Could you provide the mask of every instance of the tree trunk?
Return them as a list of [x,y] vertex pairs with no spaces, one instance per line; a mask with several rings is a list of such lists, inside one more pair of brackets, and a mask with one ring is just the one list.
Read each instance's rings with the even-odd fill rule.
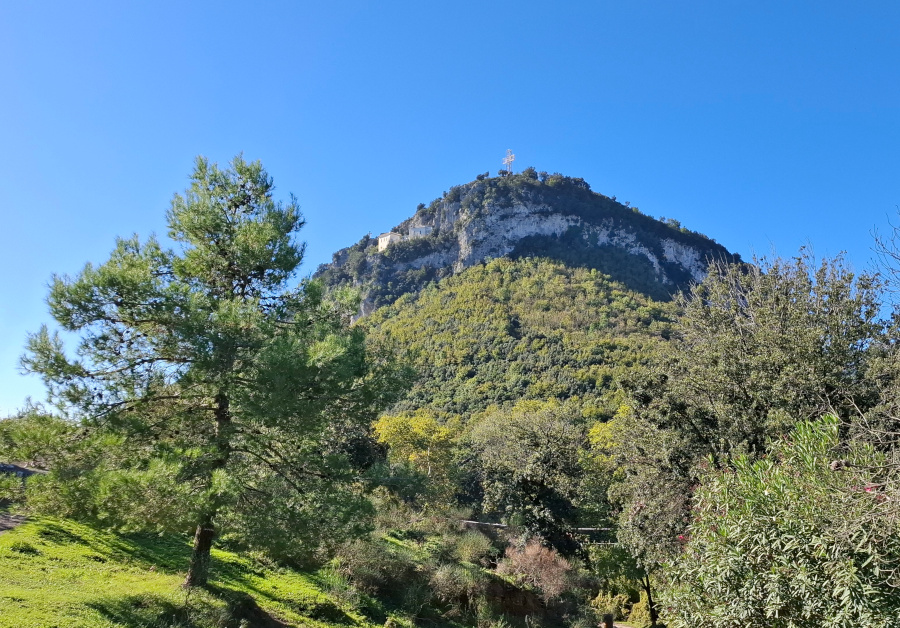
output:
[[651,584],[648,572],[645,571],[644,578],[644,587],[647,594],[648,604],[651,622],[651,626],[656,626],[659,618],[655,602],[652,597]]
[[[196,529],[190,564],[184,587],[205,586],[208,582],[212,544],[216,535],[216,531],[213,520],[221,504],[215,498],[209,509],[205,514]],[[212,473],[226,466],[231,452],[231,425],[230,400],[226,393],[220,391],[215,397],[216,407],[214,412],[216,424],[215,441],[216,456],[212,461],[208,482],[212,483]]]
[[198,525],[196,530],[190,565],[183,587],[205,586],[208,581],[212,543],[215,536],[215,530],[211,522],[211,517],[207,517],[206,522]]

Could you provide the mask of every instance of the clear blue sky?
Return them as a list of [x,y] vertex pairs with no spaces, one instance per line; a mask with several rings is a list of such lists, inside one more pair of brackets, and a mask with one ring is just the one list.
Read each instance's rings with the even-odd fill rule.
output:
[[386,230],[452,186],[499,169],[507,147],[517,154],[515,165],[582,177],[597,191],[629,201],[651,215],[673,217],[748,258],[753,252],[790,255],[807,243],[821,256],[846,250],[857,269],[870,264],[871,229],[885,224],[900,202],[900,8],[896,0],[780,2],[683,1],[467,2],[296,0],[280,2],[4,2],[0,8],[0,344],[0,416],[17,408],[27,394],[43,398],[40,382],[18,375],[17,362],[27,332],[50,320],[44,302],[51,273],[76,273],[86,261],[104,261],[117,235],[165,233],[164,214],[172,194],[183,189],[197,153],[223,163],[239,152],[266,165],[282,197],[296,193],[308,220],[305,274],[366,233]]

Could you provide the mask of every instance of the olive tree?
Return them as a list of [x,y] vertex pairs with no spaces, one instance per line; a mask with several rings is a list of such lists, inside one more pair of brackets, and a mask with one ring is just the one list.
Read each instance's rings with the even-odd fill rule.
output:
[[580,453],[585,441],[584,429],[573,419],[573,409],[557,402],[521,401],[513,408],[491,412],[473,427],[469,439],[473,451],[484,496],[483,509],[537,537],[567,555],[580,551],[580,545],[573,535],[572,529],[577,522],[579,499],[583,473],[580,463]]
[[635,373],[626,384],[631,401],[615,422],[615,444],[606,448],[621,470],[609,493],[619,510],[619,539],[649,572],[661,573],[659,567],[680,553],[679,537],[689,522],[699,463],[710,457],[714,465],[727,467],[734,455],[764,456],[773,440],[791,431],[795,421],[817,418],[830,411],[850,424],[866,416],[885,396],[871,375],[873,357],[884,354],[885,329],[880,317],[880,285],[877,276],[854,274],[840,258],[816,263],[806,254],[790,260],[757,260],[751,265],[712,264],[704,281],[675,300],[680,311],[670,342],[661,345],[647,369]]

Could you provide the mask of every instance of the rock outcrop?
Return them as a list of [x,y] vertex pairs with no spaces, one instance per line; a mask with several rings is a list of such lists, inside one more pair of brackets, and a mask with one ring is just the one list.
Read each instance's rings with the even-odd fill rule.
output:
[[454,188],[427,207],[420,205],[414,216],[392,229],[401,236],[422,232],[416,227],[431,227],[430,234],[394,242],[379,252],[376,240],[367,236],[352,246],[335,253],[332,263],[320,266],[315,275],[331,285],[352,284],[364,290],[363,315],[427,284],[493,257],[549,257],[573,265],[594,268],[653,298],[665,299],[703,278],[710,259],[735,260],[725,248],[703,235],[681,228],[676,221],[662,222],[623,205],[611,198],[592,192],[585,181],[557,175],[539,175],[532,170],[519,175],[481,179]]

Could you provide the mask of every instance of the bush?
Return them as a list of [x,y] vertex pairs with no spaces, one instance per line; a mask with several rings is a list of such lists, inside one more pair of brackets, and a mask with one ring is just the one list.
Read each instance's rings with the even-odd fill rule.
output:
[[445,563],[437,567],[432,573],[429,581],[430,589],[437,598],[443,602],[451,604],[461,610],[465,610],[476,607],[478,600],[484,593],[486,582],[486,576],[477,568],[469,568],[456,564]]
[[646,628],[652,626],[650,610],[648,599],[646,592],[641,592],[640,600],[632,606],[627,617],[628,622],[636,628]]
[[5,502],[17,502],[21,501],[24,493],[24,488],[22,479],[13,475],[0,475],[0,506]]
[[339,550],[336,559],[339,571],[349,579],[357,589],[365,593],[388,597],[395,599],[417,580],[416,565],[410,557],[404,555],[402,551],[388,542],[382,542],[371,539],[363,539],[348,543]]
[[591,607],[596,610],[597,615],[601,617],[605,614],[611,613],[617,621],[626,619],[631,611],[632,604],[628,594],[615,594],[610,592],[602,591],[591,601]]
[[900,613],[897,572],[900,567],[900,533],[895,525],[900,512],[900,479],[884,455],[865,445],[841,445],[839,420],[831,416],[819,422],[802,423],[764,459],[753,461],[744,456],[735,460],[731,469],[708,472],[695,496],[695,519],[689,529],[684,553],[670,571],[676,585],[668,594],[667,605],[676,617],[672,625],[706,628],[752,624],[801,628],[817,628],[824,625],[878,627],[895,625]]
[[353,608],[359,608],[361,601],[361,596],[359,591],[354,587],[346,573],[341,571],[337,566],[339,562],[335,562],[320,571],[319,576],[323,589],[332,597]]
[[486,566],[491,562],[491,558],[495,556],[497,551],[488,537],[477,531],[467,531],[456,540],[455,547],[455,556],[461,561],[479,564]]
[[504,559],[498,564],[497,573],[512,576],[521,583],[529,585],[538,590],[545,602],[550,602],[560,597],[574,585],[572,565],[554,550],[543,546],[536,540],[529,540],[521,549],[513,546],[507,548]]

